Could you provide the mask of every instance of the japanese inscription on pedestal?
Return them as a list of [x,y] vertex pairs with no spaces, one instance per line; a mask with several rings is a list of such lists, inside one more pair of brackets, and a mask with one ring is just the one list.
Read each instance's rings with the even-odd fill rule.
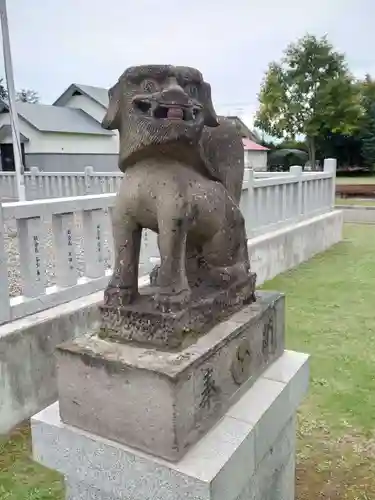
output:
[[264,354],[272,353],[275,351],[276,347],[276,333],[274,327],[274,320],[272,315],[268,320],[269,321],[264,324],[263,329],[262,346],[262,350]]
[[208,368],[203,371],[203,389],[201,393],[201,397],[200,408],[209,408],[210,410],[213,396],[216,394],[217,390],[213,376],[213,368]]
[[239,345],[236,351],[231,367],[231,371],[234,381],[239,385],[247,380],[250,374],[250,367],[251,357],[250,346],[248,340],[244,339]]

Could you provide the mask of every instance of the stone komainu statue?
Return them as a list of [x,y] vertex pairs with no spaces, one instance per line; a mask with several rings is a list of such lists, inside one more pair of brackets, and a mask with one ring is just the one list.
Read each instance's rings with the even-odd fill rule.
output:
[[190,302],[192,290],[204,295],[204,290],[217,287],[247,286],[247,300],[253,299],[254,286],[248,286],[251,281],[244,220],[239,208],[244,168],[244,158],[242,140],[235,127],[228,121],[219,122],[211,100],[211,89],[197,69],[165,65],[148,65],[128,68],[109,92],[109,105],[102,127],[119,130],[120,140],[119,167],[124,175],[113,213],[113,225],[116,257],[114,272],[105,293],[105,305],[118,307],[136,302],[138,295],[138,271],[142,229],[147,228],[157,232],[161,260],[155,276],[156,287],[152,295],[156,308],[166,311],[178,308]]

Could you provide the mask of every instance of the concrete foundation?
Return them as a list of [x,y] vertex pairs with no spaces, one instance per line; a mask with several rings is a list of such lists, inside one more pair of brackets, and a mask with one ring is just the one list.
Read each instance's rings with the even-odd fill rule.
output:
[[98,308],[98,302],[103,298],[103,291],[90,296],[82,298],[22,319],[0,326],[0,435],[6,433],[19,423],[28,418],[57,399],[56,361],[54,354],[57,345],[70,339],[91,332],[100,326],[100,318]]
[[[7,433],[11,428],[57,399],[57,384],[54,358],[52,354],[57,344],[93,331],[99,326],[98,306],[102,301],[104,292],[99,292],[1,326],[0,327],[0,434]],[[249,247],[252,269],[258,276],[257,280],[259,284],[290,268],[297,266],[319,252],[323,252],[342,239],[343,215],[341,211],[336,210],[249,240]]]
[[33,458],[44,465],[65,475],[67,491],[66,498],[70,500],[117,500],[128,498],[135,500],[184,500],[193,498],[197,500],[294,500],[295,413],[308,387],[308,357],[303,354],[285,351],[283,355],[269,367],[255,383],[226,413],[218,423],[175,464],[65,424],[60,420],[58,402],[32,418]]
[[341,210],[342,210],[344,218],[344,222],[348,223],[371,224],[375,224],[375,206],[350,205],[343,205],[336,207]]
[[260,284],[270,279],[287,270],[295,267],[342,240],[343,224],[343,213],[340,211],[334,211],[328,214],[324,214],[301,222],[288,227],[273,231],[260,236],[249,239],[248,242],[249,253],[251,262],[251,268],[257,275],[257,283]]

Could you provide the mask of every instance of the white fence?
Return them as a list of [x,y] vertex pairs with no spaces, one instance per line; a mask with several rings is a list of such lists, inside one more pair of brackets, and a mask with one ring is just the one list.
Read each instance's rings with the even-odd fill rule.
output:
[[244,189],[242,194],[241,203],[242,212],[245,216],[247,235],[251,237],[268,232],[289,224],[330,210],[334,207],[335,195],[336,159],[326,159],[324,165],[324,172],[303,172],[300,166],[292,166],[289,172],[283,173],[269,173],[249,171],[245,173]]
[[[32,167],[24,176],[25,181],[26,199],[31,200],[78,196],[93,194],[112,193],[117,192],[123,175],[120,171],[116,172],[103,173],[94,171],[93,167],[87,166],[83,172],[42,172],[36,167]],[[14,172],[0,172],[0,200],[17,200],[16,176]]]
[[[29,172],[25,172],[25,188],[27,200],[37,200],[55,198],[80,196],[97,194],[114,193],[118,191],[123,175],[121,171],[111,172],[97,172],[90,166],[86,166],[83,172],[42,172],[36,167],[32,167]],[[18,198],[17,193],[15,172],[0,172],[0,201],[14,201]],[[244,183],[248,182],[250,177],[254,175],[258,179],[264,178],[285,177],[291,173],[253,171],[249,168],[245,168]]]
[[[0,324],[22,317],[103,289],[108,281],[113,258],[113,246],[110,220],[115,194],[104,194],[0,204],[0,229],[6,227],[0,234]],[[288,173],[257,178],[252,171],[248,172],[243,188],[241,208],[246,221],[247,234],[249,238],[332,210],[334,206],[336,160],[326,160],[324,173],[303,173],[301,167],[292,167]],[[158,259],[156,235],[150,231],[144,231],[140,264],[140,275],[147,273]],[[18,280],[17,286],[12,282]]]

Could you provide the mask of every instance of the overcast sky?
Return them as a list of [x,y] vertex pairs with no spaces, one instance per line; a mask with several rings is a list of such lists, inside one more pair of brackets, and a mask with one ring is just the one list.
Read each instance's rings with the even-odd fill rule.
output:
[[214,101],[219,112],[230,112],[242,115],[249,123],[257,105],[257,95],[264,71],[271,60],[278,59],[287,44],[308,32],[319,35],[327,34],[336,48],[346,53],[351,70],[359,77],[369,72],[375,75],[375,0],[283,0],[276,0],[194,0],[48,0],[7,0],[9,25],[16,87],[37,89],[43,103],[52,103],[72,82],[107,87],[112,85],[127,66],[136,64],[159,63],[185,64],[199,68],[212,86]]

